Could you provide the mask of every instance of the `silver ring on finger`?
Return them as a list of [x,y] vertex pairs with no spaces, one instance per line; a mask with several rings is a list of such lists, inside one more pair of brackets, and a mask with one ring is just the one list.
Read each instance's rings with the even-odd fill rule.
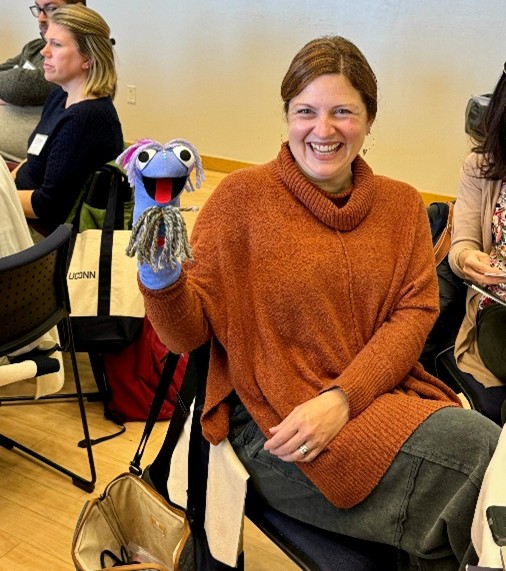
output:
[[304,442],[298,449],[299,452],[301,453],[302,457],[306,457],[309,453],[310,451],[309,447]]

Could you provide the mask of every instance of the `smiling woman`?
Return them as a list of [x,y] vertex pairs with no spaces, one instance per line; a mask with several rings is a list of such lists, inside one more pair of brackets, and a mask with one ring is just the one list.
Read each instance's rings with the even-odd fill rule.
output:
[[[123,149],[123,137],[120,122],[112,101],[116,91],[117,81],[114,56],[109,27],[98,13],[79,4],[60,7],[50,12],[45,38],[47,43],[41,52],[44,58],[44,71],[46,79],[60,86],[51,93],[45,104],[40,121],[29,139],[27,160],[15,171],[14,176],[25,215],[33,227],[43,234],[47,234],[59,224],[65,222],[87,179],[95,170],[118,156]],[[44,9],[47,15],[49,5]],[[40,11],[39,20],[44,12]]]
[[[163,342],[174,352],[188,352],[211,338],[210,360],[202,422],[204,436],[215,445],[227,437],[249,473],[256,492],[280,512],[326,530],[396,546],[402,551],[403,568],[456,570],[476,561],[469,534],[479,485],[499,437],[499,427],[474,411],[461,409],[458,397],[417,362],[438,313],[439,301],[433,249],[425,206],[417,190],[404,183],[375,174],[359,153],[377,111],[376,77],[358,47],[340,36],[313,39],[296,54],[282,82],[281,92],[288,125],[288,139],[271,162],[237,171],[226,177],[213,192],[195,222],[191,240],[193,260],[150,272],[141,266],[139,274],[148,315]],[[148,277],[156,272],[156,285]]]

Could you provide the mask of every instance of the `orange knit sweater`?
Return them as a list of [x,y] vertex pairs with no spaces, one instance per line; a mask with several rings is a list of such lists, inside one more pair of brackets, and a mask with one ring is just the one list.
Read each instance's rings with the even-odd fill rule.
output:
[[303,471],[336,507],[351,507],[365,498],[378,482],[407,438],[432,412],[460,401],[443,383],[427,374],[417,362],[426,337],[438,313],[438,289],[428,220],[423,202],[415,189],[401,182],[374,175],[360,156],[353,162],[354,186],[346,205],[339,208],[301,173],[285,143],[276,159],[268,164],[235,172],[220,184],[199,214],[192,237],[194,261],[185,265],[180,279],[168,289],[152,291],[141,286],[150,319],[167,346],[175,352],[188,351],[212,337],[210,366],[202,425],[206,439],[216,444],[228,434],[229,410],[224,400],[234,390],[265,434],[299,404],[331,387],[339,387],[348,395],[351,420],[315,461],[299,464]]

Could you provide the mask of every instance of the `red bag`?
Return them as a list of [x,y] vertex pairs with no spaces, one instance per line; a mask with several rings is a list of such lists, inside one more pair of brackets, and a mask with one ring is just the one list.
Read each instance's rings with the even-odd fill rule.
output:
[[[145,317],[141,334],[130,344],[118,352],[104,354],[104,363],[109,392],[108,400],[105,404],[105,415],[119,424],[128,421],[146,421],[156,388],[158,384],[164,363],[163,361],[168,351],[165,345],[161,342],[147,317]],[[189,355],[185,354],[179,361],[175,372],[174,379],[159,415],[158,420],[171,418],[177,393],[181,385]]]

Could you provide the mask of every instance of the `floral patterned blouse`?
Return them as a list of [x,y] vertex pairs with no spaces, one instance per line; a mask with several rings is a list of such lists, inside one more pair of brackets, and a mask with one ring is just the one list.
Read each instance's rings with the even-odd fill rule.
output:
[[[506,181],[503,181],[501,191],[492,218],[492,248],[490,253],[491,263],[492,267],[506,269]],[[502,283],[497,285],[488,285],[487,289],[494,293],[506,301],[506,283]],[[480,301],[479,310],[487,307],[495,302],[489,297],[483,295]]]

